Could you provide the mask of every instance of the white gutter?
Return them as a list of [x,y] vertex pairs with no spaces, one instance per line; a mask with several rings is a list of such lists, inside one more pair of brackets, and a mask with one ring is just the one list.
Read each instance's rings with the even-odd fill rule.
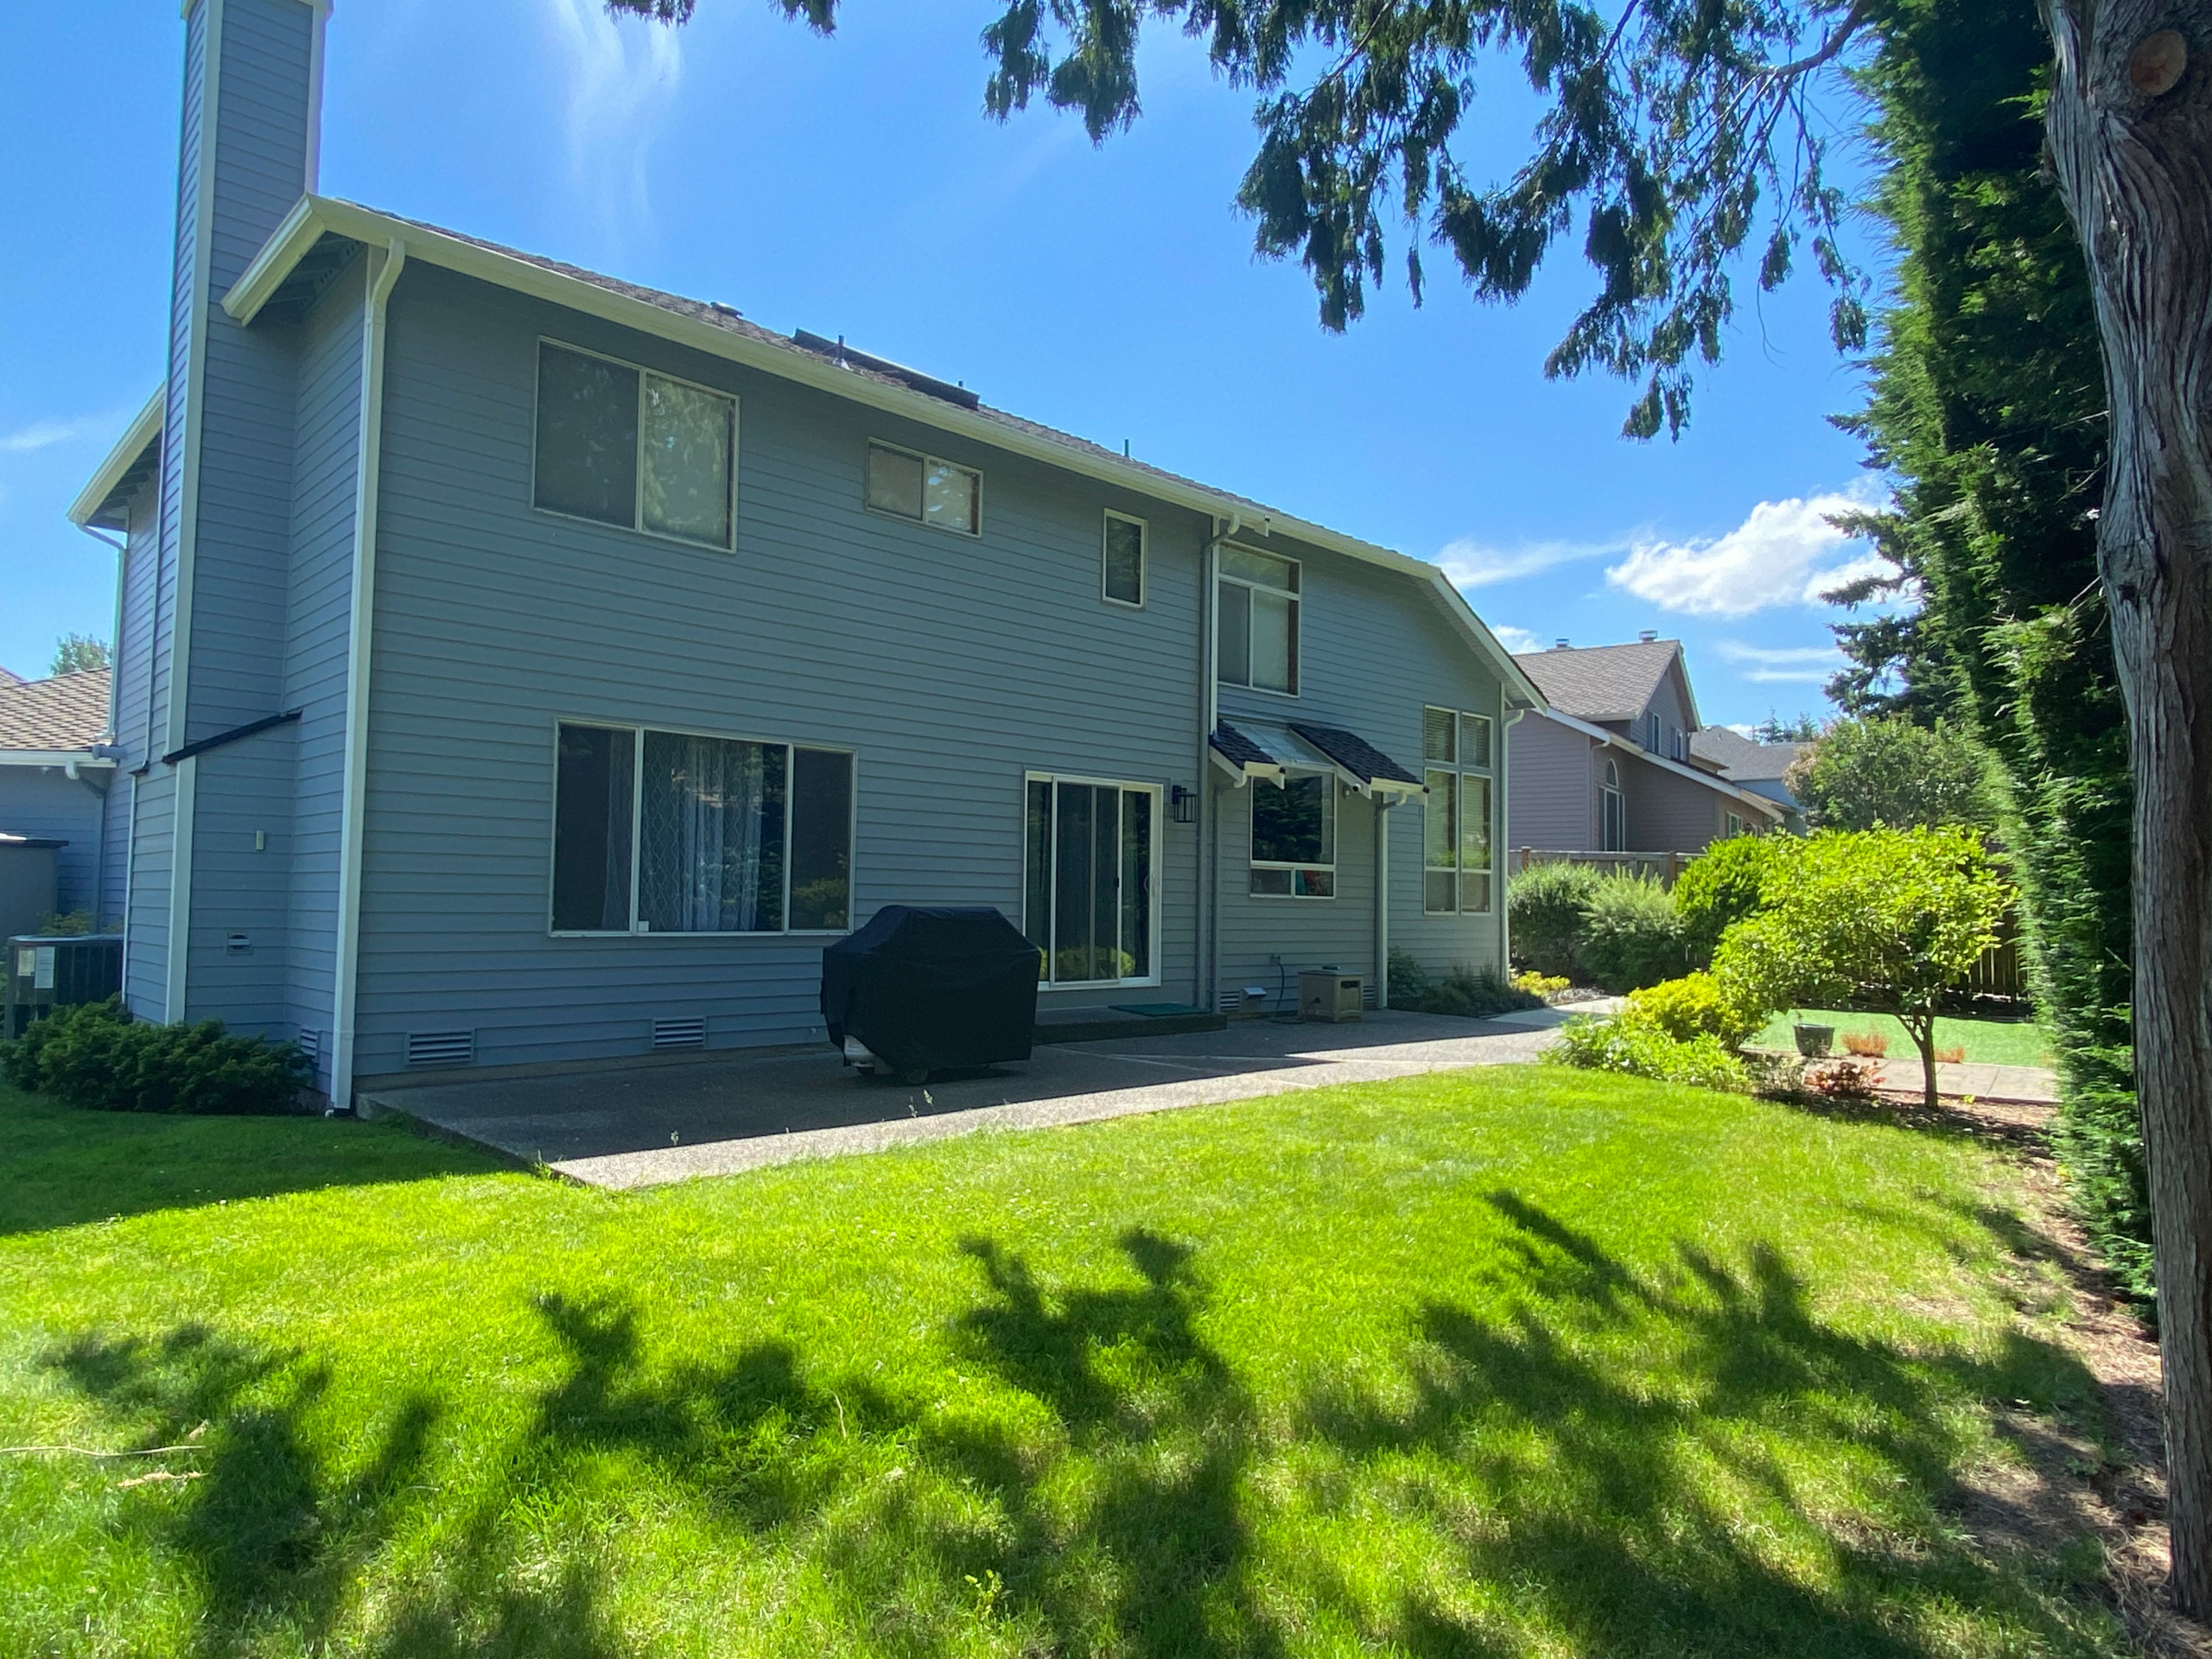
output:
[[333,1000],[331,1100],[340,1109],[351,1105],[359,947],[368,719],[386,313],[389,297],[409,258],[408,244],[394,237],[369,281],[364,301],[361,394],[350,628],[344,732],[343,801],[339,906]]
[[1389,1008],[1389,810],[1406,798],[1377,792],[1373,796],[1376,843],[1375,868],[1376,909],[1374,926],[1377,1011]]
[[1769,798],[1750,793],[1726,779],[1654,753],[1637,741],[1550,707],[1537,709],[1544,717],[1641,760],[1755,806],[1778,821],[1784,816],[1783,809]]
[[1543,696],[1437,566],[1155,469],[1100,448],[957,405],[900,384],[860,374],[793,345],[766,341],[479,243],[336,199],[308,194],[302,198],[223,299],[224,308],[241,324],[249,323],[322,234],[334,234],[378,247],[404,239],[410,257],[584,313],[855,402],[1220,520],[1255,521],[1262,536],[1281,531],[1312,545],[1425,582],[1480,656],[1526,701],[1544,707]]
[[1218,574],[1220,545],[1243,530],[1242,513],[1232,510],[1225,518],[1212,518],[1213,532],[1205,543],[1201,564],[1203,632],[1201,652],[1203,726],[1199,734],[1199,773],[1193,785],[1198,791],[1201,891],[1195,906],[1201,940],[1193,977],[1203,976],[1203,995],[1194,996],[1193,1004],[1210,1013],[1218,1012],[1219,841],[1217,790],[1212,777],[1212,735],[1219,725],[1218,634]]
[[1512,730],[1530,710],[1524,707],[1512,706],[1500,729],[1501,741],[1494,773],[1496,783],[1495,822],[1497,840],[1493,855],[1493,868],[1498,885],[1499,967],[1501,974],[1510,975],[1510,749]]
[[0,749],[0,766],[62,767],[73,781],[81,771],[112,770],[117,763],[111,758],[90,753],[83,749]]

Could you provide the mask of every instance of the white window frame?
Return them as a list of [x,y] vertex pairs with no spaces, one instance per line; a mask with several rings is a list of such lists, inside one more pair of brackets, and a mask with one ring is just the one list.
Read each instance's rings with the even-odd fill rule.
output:
[[[1432,809],[1433,791],[1425,793],[1423,804],[1421,889],[1423,915],[1491,917],[1497,908],[1498,826],[1496,820],[1498,793],[1496,780],[1497,727],[1491,715],[1436,705],[1422,706],[1422,765],[1425,786],[1431,772],[1450,777],[1452,793],[1452,866],[1432,867],[1427,861],[1429,842],[1426,816]],[[1469,911],[1463,901],[1466,872],[1458,861],[1465,841],[1466,779],[1479,779],[1489,784],[1490,804],[1485,840],[1491,853],[1489,867],[1484,871],[1489,904],[1481,911]],[[1452,757],[1446,761],[1427,757],[1427,732],[1431,715],[1450,716],[1452,734]],[[1471,721],[1482,723],[1491,759],[1487,764],[1477,765],[1466,758],[1465,728]],[[1433,908],[1429,903],[1429,876],[1449,874],[1452,876],[1452,904],[1447,908]]]
[[[1103,602],[1126,609],[1144,609],[1149,596],[1149,526],[1147,519],[1111,509],[1104,509],[1102,522],[1100,551],[1100,594]],[[1120,599],[1107,591],[1109,526],[1116,522],[1135,524],[1139,531],[1138,597],[1135,601]]]
[[1748,827],[1748,822],[1742,815],[1731,811],[1725,814],[1725,838],[1735,838],[1745,833]]
[[[874,437],[866,440],[862,457],[861,498],[864,512],[898,523],[927,528],[979,541],[984,534],[984,474],[982,468]],[[923,514],[913,518],[876,505],[868,499],[868,451],[877,449],[919,460],[925,466]],[[939,523],[931,523],[927,517],[926,469],[931,463],[969,474],[975,479],[976,496],[975,528],[970,530]]]
[[1306,591],[1303,577],[1303,561],[1262,549],[1239,547],[1239,550],[1271,559],[1288,566],[1295,572],[1296,588],[1286,593],[1293,608],[1291,677],[1293,688],[1286,691],[1252,683],[1249,677],[1249,627],[1247,631],[1246,681],[1230,681],[1223,677],[1219,645],[1221,623],[1217,597],[1220,584],[1226,582],[1249,589],[1285,595],[1286,590],[1265,586],[1222,570],[1216,560],[1215,649],[1217,683],[1237,690],[1294,699],[1302,696],[1304,629],[1302,611]]
[[[1600,851],[1626,851],[1625,799],[1620,783],[1618,763],[1610,757],[1605,760],[1600,790]],[[1611,819],[1617,819],[1619,826],[1619,838],[1623,845],[1617,847],[1605,846]],[[1609,813],[1607,808],[1608,801],[1615,804]]]
[[[1287,861],[1260,859],[1256,855],[1256,824],[1248,821],[1248,872],[1247,897],[1262,901],[1333,902],[1338,896],[1337,836],[1340,827],[1337,808],[1340,790],[1335,772],[1317,768],[1292,766],[1285,769],[1284,787],[1292,780],[1312,777],[1322,779],[1324,810],[1326,816],[1331,855],[1329,861]],[[1291,891],[1282,893],[1252,893],[1249,879],[1249,870],[1283,869],[1292,873]],[[1331,876],[1331,892],[1325,894],[1297,892],[1299,874],[1305,871],[1325,871]],[[1246,788],[1252,810],[1256,813],[1257,789],[1277,786],[1262,780],[1255,780]]]
[[[738,395],[719,387],[690,380],[608,353],[586,348],[552,336],[541,334],[534,346],[530,505],[533,512],[563,522],[589,525],[600,530],[640,536],[654,541],[701,551],[734,552],[736,541],[739,464],[741,413]],[[538,383],[542,372],[543,347],[548,346],[576,355],[613,364],[632,371],[639,376],[636,449],[632,522],[626,526],[538,505],[536,491],[539,448],[537,424],[541,408]],[[645,379],[647,375],[722,399],[730,405],[730,454],[728,509],[730,537],[723,543],[709,543],[645,527],[643,514],[645,480]]]
[[[552,727],[552,786],[549,798],[546,932],[550,938],[594,939],[734,939],[844,937],[853,931],[858,876],[857,817],[860,792],[860,759],[857,748],[836,743],[766,738],[742,734],[669,725],[620,721],[594,717],[556,716]],[[645,737],[649,733],[784,747],[786,756],[785,834],[781,912],[786,925],[776,930],[650,931],[639,928]],[[632,738],[632,756],[628,912],[632,921],[628,929],[558,929],[552,925],[558,824],[559,733],[564,726],[629,732]],[[795,777],[795,749],[846,754],[851,764],[848,819],[848,925],[841,929],[799,929],[790,926],[791,804],[788,794]]]
[[[1147,794],[1152,797],[1150,864],[1152,880],[1148,921],[1152,940],[1153,971],[1139,977],[1077,981],[1054,978],[1053,950],[1046,950],[1045,975],[1039,981],[1040,990],[1159,986],[1163,982],[1161,926],[1164,879],[1161,860],[1164,846],[1163,820],[1164,789],[1159,784],[1067,772],[1027,769],[1024,773],[1016,820],[1022,841],[1021,930],[1027,938],[1030,923],[1027,833],[1029,785],[1038,782],[1052,786],[1065,783]],[[1057,893],[1058,835],[1049,836],[1053,868],[1046,874],[1047,893]],[[1057,792],[1052,797],[1057,827]]]

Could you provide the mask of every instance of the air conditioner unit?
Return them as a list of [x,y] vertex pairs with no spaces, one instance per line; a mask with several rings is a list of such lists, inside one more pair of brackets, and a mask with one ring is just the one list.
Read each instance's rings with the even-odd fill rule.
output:
[[1365,977],[1328,971],[1300,973],[1300,1017],[1302,1020],[1332,1022],[1357,1021],[1363,1019],[1365,1001]]
[[105,1000],[121,989],[122,938],[105,935],[67,937],[26,935],[9,939],[6,950],[4,1020],[0,1020],[0,1034],[11,1039],[58,1007]]

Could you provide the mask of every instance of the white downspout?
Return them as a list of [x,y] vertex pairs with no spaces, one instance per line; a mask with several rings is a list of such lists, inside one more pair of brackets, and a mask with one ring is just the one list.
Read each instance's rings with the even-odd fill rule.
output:
[[1389,949],[1389,810],[1398,803],[1398,797],[1387,798],[1378,791],[1374,794],[1376,847],[1375,867],[1376,899],[1375,930],[1375,954],[1376,981],[1376,1010],[1387,1010],[1389,1005],[1388,976]]
[[1217,518],[1215,533],[1205,543],[1202,564],[1204,628],[1201,645],[1203,726],[1199,734],[1198,789],[1202,890],[1197,907],[1203,941],[1198,967],[1200,995],[1193,997],[1193,1004],[1211,1014],[1218,1009],[1219,842],[1220,832],[1212,772],[1211,737],[1219,722],[1217,648],[1219,547],[1243,529],[1241,514],[1232,512],[1224,528]]
[[[1508,798],[1510,774],[1510,753],[1512,728],[1530,711],[1524,707],[1513,708],[1503,725],[1497,766],[1496,823],[1493,831],[1503,858],[1493,860],[1494,866],[1502,861],[1509,865],[1513,853],[1510,842],[1510,804]],[[1498,899],[1499,969],[1503,975],[1511,975],[1510,948],[1510,890],[1511,872],[1509,867],[1500,885]]]
[[339,899],[332,1019],[331,1101],[340,1109],[351,1107],[359,946],[367,737],[386,312],[389,297],[407,261],[405,243],[394,238],[368,283],[364,309],[360,428],[357,461],[357,493],[344,731],[343,804]]
[[[111,688],[105,741],[112,745],[119,741],[119,696],[122,676],[124,592],[128,552],[128,531],[122,539],[111,539],[89,524],[78,526],[83,532],[113,550],[117,556],[116,597],[110,654]],[[97,840],[92,905],[94,931],[98,931],[105,917],[106,842],[108,836],[108,790],[101,790],[100,830]],[[111,772],[108,789],[111,790],[118,779]],[[129,841],[126,842],[126,861],[129,856]]]

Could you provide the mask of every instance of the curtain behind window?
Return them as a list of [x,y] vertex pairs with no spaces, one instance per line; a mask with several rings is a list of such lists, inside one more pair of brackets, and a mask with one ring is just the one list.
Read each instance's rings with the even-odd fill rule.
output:
[[648,731],[645,742],[639,906],[640,918],[654,931],[707,932],[773,931],[782,926],[783,907],[786,752],[782,747]]

